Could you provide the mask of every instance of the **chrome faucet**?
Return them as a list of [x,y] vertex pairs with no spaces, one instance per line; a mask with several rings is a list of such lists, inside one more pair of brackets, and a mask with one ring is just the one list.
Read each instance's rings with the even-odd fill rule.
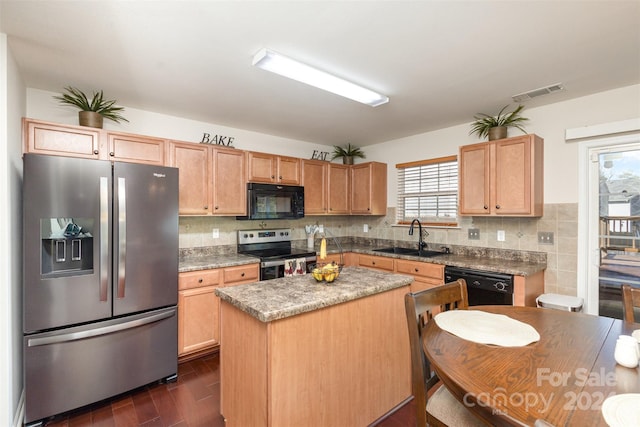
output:
[[426,248],[427,244],[423,239],[423,232],[421,222],[417,218],[412,220],[409,230],[408,234],[413,236],[414,230],[414,224],[417,222],[419,229],[419,242],[418,240],[419,251],[421,251]]

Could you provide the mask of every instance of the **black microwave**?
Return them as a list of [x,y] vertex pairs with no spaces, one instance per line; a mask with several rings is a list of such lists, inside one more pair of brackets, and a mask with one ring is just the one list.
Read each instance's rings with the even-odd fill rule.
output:
[[300,186],[294,186],[271,184],[247,183],[247,216],[237,216],[236,219],[243,220],[276,219],[295,219],[304,217],[304,187]]

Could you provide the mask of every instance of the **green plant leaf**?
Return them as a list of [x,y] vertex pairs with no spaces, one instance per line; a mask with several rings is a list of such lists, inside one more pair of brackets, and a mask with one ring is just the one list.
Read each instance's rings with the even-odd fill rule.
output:
[[105,100],[103,91],[94,92],[90,102],[88,98],[82,91],[72,86],[68,86],[63,89],[67,92],[59,96],[54,96],[55,99],[59,100],[61,104],[74,106],[83,111],[92,111],[98,113],[104,117],[115,122],[125,121],[129,121],[120,114],[125,108],[115,106],[116,100]]

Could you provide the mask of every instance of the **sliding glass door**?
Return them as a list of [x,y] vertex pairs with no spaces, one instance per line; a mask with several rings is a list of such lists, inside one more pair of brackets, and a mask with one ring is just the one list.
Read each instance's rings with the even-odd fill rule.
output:
[[588,286],[587,295],[591,296],[591,313],[595,312],[593,305],[597,301],[597,310],[600,315],[618,318],[622,318],[621,285],[626,284],[640,288],[640,143],[632,143],[618,144],[614,137],[610,143],[591,147],[588,151],[590,161],[589,170],[589,201],[588,205],[589,229],[589,239]]

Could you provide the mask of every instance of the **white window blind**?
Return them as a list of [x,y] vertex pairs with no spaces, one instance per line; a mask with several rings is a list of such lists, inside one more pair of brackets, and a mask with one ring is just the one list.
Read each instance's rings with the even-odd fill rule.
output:
[[457,221],[458,175],[458,165],[456,156],[395,165],[398,171],[398,188],[397,223],[410,222],[413,218],[418,218],[425,223],[441,223],[441,225],[455,225]]

